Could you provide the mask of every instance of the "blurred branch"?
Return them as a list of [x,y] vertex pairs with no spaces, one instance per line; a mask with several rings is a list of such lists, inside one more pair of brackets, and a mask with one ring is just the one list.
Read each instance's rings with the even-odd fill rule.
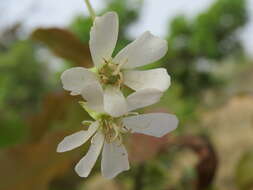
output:
[[194,183],[196,190],[200,190],[207,189],[212,183],[214,179],[218,163],[218,158],[213,146],[207,137],[203,136],[182,136],[172,140],[169,145],[177,146],[188,149],[192,150],[197,155],[199,160],[197,165],[196,166],[197,175],[197,179]]
[[145,163],[142,163],[138,166],[137,171],[137,175],[136,173],[134,184],[135,184],[134,186],[134,190],[142,190],[143,188],[143,177],[145,176],[144,173],[145,167]]
[[41,29],[43,28],[35,30],[32,34],[32,39],[39,41],[47,45],[49,49],[51,49],[55,54],[55,55],[73,62],[77,66],[90,67],[92,66],[92,62],[90,53],[88,45],[82,44],[76,37],[76,36],[67,30],[56,28]]
[[[195,168],[197,173],[197,180],[192,182],[196,190],[201,190],[205,189],[211,185],[215,176],[216,168],[217,170],[218,161],[216,153],[213,146],[207,137],[201,136],[184,136],[174,137],[170,135],[162,138],[155,138],[143,135],[137,134],[133,134],[131,138],[129,146],[129,159],[133,162],[138,163],[137,173],[134,180],[135,181],[134,190],[141,190],[145,184],[144,184],[143,179],[145,176],[145,161],[152,159],[162,153],[168,152],[168,147],[179,147],[180,150],[185,149],[189,149],[193,151],[197,155],[198,159],[198,163]],[[170,187],[170,190],[174,189]],[[138,144],[138,146],[135,145]]]

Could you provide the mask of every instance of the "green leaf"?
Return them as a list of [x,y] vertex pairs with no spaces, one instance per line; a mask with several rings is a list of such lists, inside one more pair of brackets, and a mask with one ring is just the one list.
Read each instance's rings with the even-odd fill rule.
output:
[[253,187],[253,151],[252,151],[244,154],[241,158],[237,166],[236,171],[236,177],[235,177],[237,184],[238,185],[240,190],[251,190]]

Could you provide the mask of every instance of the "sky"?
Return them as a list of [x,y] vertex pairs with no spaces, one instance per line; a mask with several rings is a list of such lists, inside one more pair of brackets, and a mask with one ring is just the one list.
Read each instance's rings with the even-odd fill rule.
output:
[[[11,0],[0,0],[0,16],[1,20],[0,24],[0,28],[10,26],[18,20],[24,21],[24,28],[27,33],[31,32],[33,28],[42,27],[65,27],[70,23],[74,16],[81,14],[88,15],[88,12],[84,3],[83,0]],[[129,35],[134,38],[138,36],[146,30],[150,30],[153,34],[164,37],[168,24],[168,20],[172,19],[175,15],[184,14],[189,17],[193,17],[211,5],[215,0],[144,0],[144,6],[141,12],[141,16],[138,22],[131,27],[129,31]],[[248,7],[250,15],[250,21],[247,27],[240,31],[239,32],[247,52],[253,57],[253,0],[248,0]],[[91,0],[92,5],[94,6],[95,10],[103,9],[105,0]]]

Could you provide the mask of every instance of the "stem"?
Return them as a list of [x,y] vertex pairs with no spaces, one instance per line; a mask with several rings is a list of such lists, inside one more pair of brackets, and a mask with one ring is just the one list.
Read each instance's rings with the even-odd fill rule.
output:
[[96,15],[94,10],[89,0],[85,0],[86,5],[88,9],[90,15],[93,21],[95,20]]
[[139,165],[137,169],[137,173],[135,177],[135,179],[134,190],[142,190],[144,185],[143,181],[145,169],[145,164],[143,163]]

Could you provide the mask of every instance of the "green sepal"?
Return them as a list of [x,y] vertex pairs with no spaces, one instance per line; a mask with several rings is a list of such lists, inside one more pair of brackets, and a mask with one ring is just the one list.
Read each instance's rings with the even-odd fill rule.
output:
[[88,70],[94,73],[98,73],[98,68],[97,67],[93,67]]
[[99,113],[92,110],[88,108],[87,104],[85,103],[87,102],[81,101],[77,102],[82,106],[85,111],[95,120],[97,120],[101,117],[102,113]]

